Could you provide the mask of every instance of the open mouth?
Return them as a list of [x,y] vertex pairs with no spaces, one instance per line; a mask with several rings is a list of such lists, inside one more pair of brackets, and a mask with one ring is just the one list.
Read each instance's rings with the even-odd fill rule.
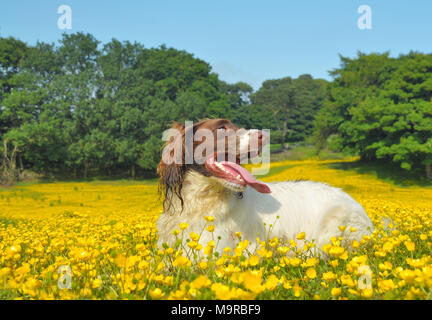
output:
[[233,189],[244,189],[247,185],[253,188],[257,191],[261,193],[271,193],[270,188],[265,184],[255,179],[251,173],[247,170],[238,164],[233,162],[225,161],[221,161],[219,162],[215,160],[216,156],[215,153],[207,158],[205,162],[205,166],[209,172],[210,172],[215,176],[224,180],[228,185],[233,186]]

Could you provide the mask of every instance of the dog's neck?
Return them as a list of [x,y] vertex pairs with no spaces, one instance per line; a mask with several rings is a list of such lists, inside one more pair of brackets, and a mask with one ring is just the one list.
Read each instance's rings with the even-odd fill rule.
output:
[[[218,217],[222,218],[229,211],[230,201],[228,201],[233,192],[227,189],[213,177],[207,177],[195,171],[191,170],[185,174],[181,193],[184,202],[184,206],[181,215],[189,218],[195,215],[200,214],[207,213],[206,215]],[[167,213],[180,214],[179,210],[181,207],[180,199],[174,196],[172,199],[173,204]]]

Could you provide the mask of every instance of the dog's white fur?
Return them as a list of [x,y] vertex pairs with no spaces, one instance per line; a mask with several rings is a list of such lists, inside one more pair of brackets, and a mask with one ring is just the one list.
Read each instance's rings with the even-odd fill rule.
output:
[[[180,223],[185,222],[189,225],[187,232],[201,233],[206,223],[203,216],[214,216],[215,230],[213,234],[204,229],[199,242],[205,246],[209,241],[221,238],[217,250],[222,250],[226,247],[234,247],[239,240],[234,237],[235,232],[242,232],[242,239],[247,239],[251,243],[250,250],[255,250],[257,233],[263,241],[265,233],[264,222],[268,226],[272,223],[272,231],[270,237],[275,236],[279,238],[288,240],[293,239],[301,232],[305,232],[307,241],[315,240],[317,253],[324,254],[321,250],[323,244],[329,243],[331,237],[343,236],[345,244],[350,244],[354,239],[359,240],[365,235],[369,235],[372,230],[372,223],[360,204],[342,190],[320,183],[308,181],[270,183],[272,194],[262,194],[249,187],[244,191],[241,199],[234,193],[225,187],[213,177],[205,177],[192,171],[187,173],[183,183],[184,209],[182,214],[165,212],[159,219],[157,225],[159,232],[159,245],[165,242],[173,247],[175,238],[170,231],[177,229]],[[180,200],[174,200],[174,207],[180,209]],[[347,226],[344,232],[340,231],[339,226]],[[354,232],[349,231],[350,227],[357,228]]]
[[[241,232],[243,239],[247,239],[251,244],[248,250],[253,251],[257,244],[256,238],[259,233],[261,241],[266,237],[270,225],[272,225],[270,238],[275,236],[286,240],[295,239],[297,234],[305,232],[306,240],[315,242],[315,253],[325,258],[325,255],[321,249],[323,245],[329,243],[332,237],[343,237],[345,245],[349,247],[353,240],[359,240],[365,235],[369,235],[373,228],[372,222],[361,205],[341,189],[333,188],[326,184],[310,181],[280,182],[268,184],[273,193],[269,194],[260,193],[248,186],[242,193],[242,197],[227,187],[221,179],[212,176],[206,177],[194,171],[188,171],[185,175],[183,182],[182,194],[184,201],[184,207],[182,212],[180,200],[174,196],[171,209],[161,215],[157,223],[157,227],[159,231],[159,246],[163,243],[173,246],[175,242],[175,237],[171,232],[179,227],[180,223],[184,222],[189,225],[186,238],[190,232],[202,233],[199,242],[204,246],[211,240],[219,241],[217,250],[221,251],[226,247],[235,247],[239,240],[233,235],[237,232]],[[206,223],[204,216],[213,216],[215,228],[213,233],[204,230]],[[339,230],[338,226],[347,226],[344,231]],[[350,232],[350,227],[357,228],[354,232]]]

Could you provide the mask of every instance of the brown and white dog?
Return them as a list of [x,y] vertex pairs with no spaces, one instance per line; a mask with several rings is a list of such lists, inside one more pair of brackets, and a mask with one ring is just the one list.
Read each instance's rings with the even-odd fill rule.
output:
[[[268,143],[269,137],[261,131],[240,129],[228,120],[222,119],[205,119],[187,128],[182,124],[176,122],[173,127],[181,133],[178,137],[168,142],[180,145],[182,152],[180,162],[167,164],[166,158],[173,153],[164,152],[157,171],[160,175],[160,187],[164,194],[164,212],[158,220],[157,225],[159,233],[159,247],[164,243],[173,246],[176,238],[172,233],[183,221],[189,225],[187,231],[202,234],[199,242],[205,247],[210,240],[219,241],[217,250],[221,251],[226,247],[234,247],[238,241],[234,235],[237,231],[252,244],[249,250],[255,250],[257,234],[263,240],[268,231],[265,226],[272,225],[270,237],[276,237],[287,240],[294,239],[300,232],[305,232],[306,240],[315,242],[316,253],[325,256],[321,250],[323,244],[329,243],[331,237],[343,237],[346,246],[366,235],[370,235],[373,226],[371,221],[360,204],[340,189],[334,188],[322,183],[307,181],[289,181],[265,184],[257,180],[239,164],[243,154],[252,158],[260,154],[264,145]],[[212,132],[215,137],[210,146],[218,146],[218,132],[222,131],[235,133],[235,151],[226,147],[222,150],[204,148],[203,144],[211,142],[201,138],[195,139],[197,134],[202,129]],[[184,140],[187,135],[193,136],[193,153],[201,149],[204,161],[197,161],[187,164],[185,160],[187,153]],[[203,230],[206,223],[204,216],[213,216],[215,228],[213,233]],[[250,142],[254,139],[258,141],[254,148]],[[342,232],[339,226],[348,226]],[[349,231],[350,227],[356,228],[354,232]],[[228,137],[223,137],[227,146]]]

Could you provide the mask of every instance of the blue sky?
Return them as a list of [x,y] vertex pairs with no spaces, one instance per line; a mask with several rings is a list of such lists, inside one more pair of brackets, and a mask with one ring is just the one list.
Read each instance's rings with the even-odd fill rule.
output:
[[[72,29],[66,32],[88,32],[104,43],[112,39],[136,41],[153,48],[162,44],[187,51],[210,63],[216,73],[227,82],[246,81],[257,89],[264,80],[290,76],[295,77],[306,72],[316,77],[330,79],[327,72],[340,64],[338,54],[353,57],[358,50],[367,53],[389,51],[394,56],[414,50],[430,53],[432,49],[432,0],[401,1],[381,0],[336,0],[318,1],[307,0],[259,1],[249,0],[213,1],[199,0],[165,1],[128,0],[118,1],[82,0],[7,0],[0,5],[0,36],[14,36],[33,45],[36,41],[57,42],[64,31],[57,28],[58,6],[65,4],[72,8]],[[360,14],[356,12],[360,5],[369,5],[372,10],[372,30],[361,30],[356,26]]]

